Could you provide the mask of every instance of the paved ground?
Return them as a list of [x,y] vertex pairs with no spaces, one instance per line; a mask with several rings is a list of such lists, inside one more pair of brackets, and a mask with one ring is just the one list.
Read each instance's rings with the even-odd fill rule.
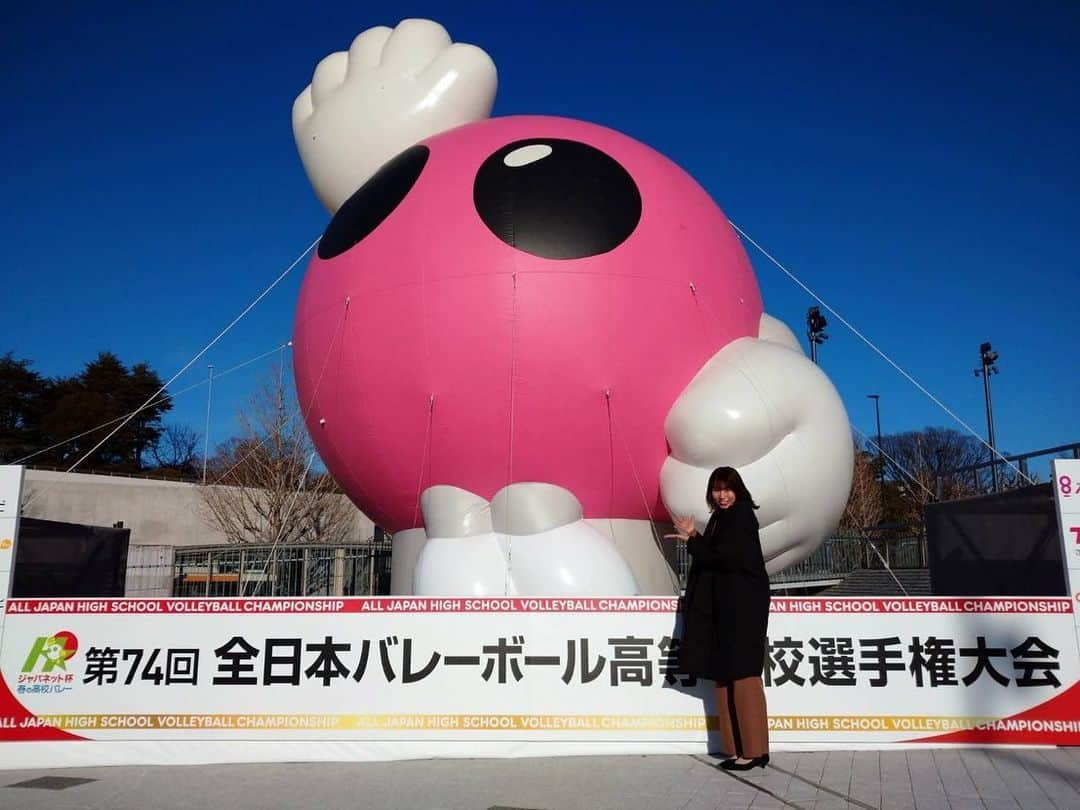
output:
[[[92,808],[99,810],[186,808],[361,810],[520,810],[703,810],[715,808],[904,808],[958,810],[978,808],[1080,808],[1080,749],[967,750],[779,753],[765,772],[737,776],[717,769],[718,760],[703,756],[660,756],[408,761],[388,763],[243,765],[176,767],[125,767],[39,771],[0,771],[0,809],[13,810]],[[56,784],[57,778],[78,783]]]

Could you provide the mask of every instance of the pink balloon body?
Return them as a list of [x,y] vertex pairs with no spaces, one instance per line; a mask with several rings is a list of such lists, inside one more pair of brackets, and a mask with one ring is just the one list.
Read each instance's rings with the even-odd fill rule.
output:
[[[349,250],[330,259],[312,258],[302,285],[294,331],[294,364],[300,406],[323,461],[350,498],[381,527],[394,531],[421,525],[419,493],[433,484],[454,484],[489,499],[508,482],[548,482],[567,488],[580,499],[587,517],[666,518],[659,496],[659,470],[668,452],[663,425],[670,406],[705,362],[730,340],[756,334],[763,306],[750,263],[722,212],[690,175],[651,148],[613,130],[575,120],[532,116],[489,119],[429,138],[429,159],[409,192],[377,228]],[[481,164],[499,149],[518,140],[548,138],[589,144],[617,161],[631,176],[641,196],[641,218],[627,238],[608,252],[579,259],[544,259],[508,245],[484,224],[474,203],[474,181]]]

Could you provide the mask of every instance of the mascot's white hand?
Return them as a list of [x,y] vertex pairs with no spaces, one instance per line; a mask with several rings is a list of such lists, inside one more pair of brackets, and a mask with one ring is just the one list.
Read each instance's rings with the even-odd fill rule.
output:
[[853,468],[853,443],[845,410],[837,392],[823,372],[805,356],[791,331],[777,320],[763,314],[758,338],[742,338],[721,349],[700,371],[674,403],[664,424],[671,453],[661,469],[661,496],[670,513],[681,515],[694,514],[702,524],[708,519],[705,491],[711,470],[719,466],[735,466],[758,504],[763,553],[770,574],[808,557],[837,526],[850,490]]
[[294,103],[292,116],[295,141],[309,179],[322,204],[333,213],[383,165],[407,147],[429,136],[489,116],[497,87],[496,67],[486,52],[472,45],[452,43],[444,27],[430,20],[408,19],[395,28],[379,27],[368,29],[355,38],[348,52],[335,52],[318,63],[311,84],[302,91]]

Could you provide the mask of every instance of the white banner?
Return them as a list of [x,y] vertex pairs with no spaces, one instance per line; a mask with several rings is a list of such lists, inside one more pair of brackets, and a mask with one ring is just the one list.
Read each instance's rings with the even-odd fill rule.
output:
[[1068,572],[1072,591],[1080,600],[1080,460],[1058,460],[1052,462],[1053,484],[1064,552],[1063,558]]
[[0,464],[0,599],[7,598],[10,588],[10,575],[14,567],[15,545],[17,538],[18,518],[23,476],[23,467]]
[[[409,743],[415,756],[446,754],[448,743],[467,753],[482,742],[488,755],[520,753],[522,743],[542,743],[548,753],[580,752],[582,744],[633,743],[636,751],[701,751],[716,747],[713,683],[696,683],[679,672],[677,599],[666,597],[570,599],[497,598],[447,599],[371,598],[9,600],[0,662],[7,694],[0,696],[0,740],[65,740],[49,746],[52,762],[96,741],[281,741],[364,742],[368,758],[391,758],[395,743]],[[773,748],[819,745],[850,747],[910,741],[1080,744],[1077,680],[1079,665],[1071,598],[949,598],[774,598],[765,673]],[[162,761],[163,748],[142,746],[128,761]],[[212,759],[234,759],[225,748],[207,747]],[[266,759],[281,758],[283,749],[266,748]]]
[[[0,465],[0,605],[11,593],[18,535],[20,506],[23,478],[23,470],[22,466]],[[0,646],[2,643],[5,617],[6,613],[0,612]]]
[[[1080,603],[1080,460],[1075,459],[1067,460],[1057,459],[1052,461],[1053,486],[1062,544],[1062,558],[1065,568],[1069,592]],[[1080,612],[1076,613],[1078,643],[1080,643]]]

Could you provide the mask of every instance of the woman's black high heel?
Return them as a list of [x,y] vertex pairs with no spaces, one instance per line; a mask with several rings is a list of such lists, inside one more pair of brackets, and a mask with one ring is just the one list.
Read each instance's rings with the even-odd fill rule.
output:
[[725,770],[740,771],[749,771],[756,767],[764,768],[769,763],[770,759],[769,754],[764,755],[750,759],[744,762],[740,762],[736,759],[731,759],[723,761],[719,766]]

